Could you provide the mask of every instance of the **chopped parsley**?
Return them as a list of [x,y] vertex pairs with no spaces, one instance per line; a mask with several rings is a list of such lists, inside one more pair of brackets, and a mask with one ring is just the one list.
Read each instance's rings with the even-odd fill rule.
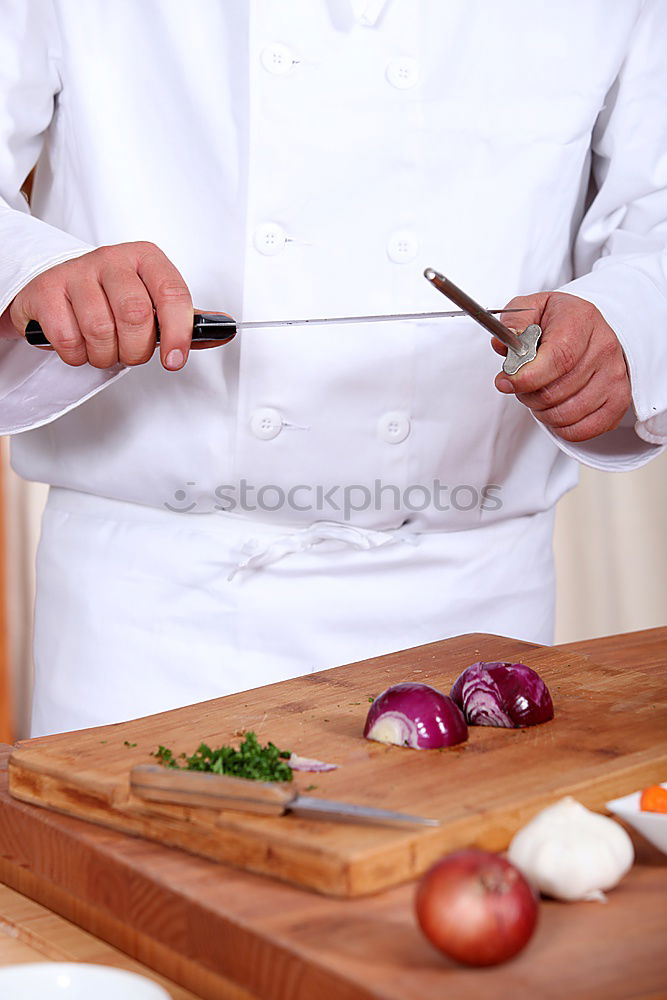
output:
[[170,749],[161,745],[153,755],[164,766],[171,768],[210,772],[263,781],[290,781],[294,778],[292,770],[286,762],[291,755],[290,751],[280,750],[271,742],[261,746],[254,732],[248,731],[239,746],[238,750],[226,745],[213,749],[204,743],[189,757],[183,754],[179,757],[185,762],[180,764]]
[[174,757],[172,751],[161,744],[152,756],[156,757],[163,766],[173,768],[179,768],[180,766]]

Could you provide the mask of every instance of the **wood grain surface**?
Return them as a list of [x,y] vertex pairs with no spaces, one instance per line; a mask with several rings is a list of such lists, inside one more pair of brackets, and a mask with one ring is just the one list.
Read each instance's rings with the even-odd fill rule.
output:
[[[496,1000],[500,997],[593,1000],[664,1000],[667,995],[667,859],[635,836],[639,861],[605,904],[541,902],[538,931],[526,949],[511,963],[488,970],[463,969],[439,955],[421,936],[413,916],[414,883],[403,885],[364,899],[332,899],[12,799],[0,778],[0,879],[207,1000],[437,1000]],[[637,688],[645,676],[659,679],[664,698],[667,656],[667,629],[590,642],[561,652],[587,654],[605,670],[631,670]],[[627,711],[634,717],[631,697]]]
[[[505,849],[514,832],[541,808],[570,793],[591,808],[601,808],[606,801],[661,778],[667,769],[667,707],[659,698],[661,677],[638,666],[609,667],[569,652],[481,634],[463,636],[126,723],[25,742],[10,758],[10,792],[19,798],[327,893],[342,896],[361,896],[416,877],[445,852],[470,843],[491,850]],[[238,741],[244,729],[298,753],[336,762],[340,769],[324,774],[298,774],[295,783],[309,794],[441,819],[441,828],[399,829],[315,821],[290,815],[279,817],[145,801],[131,794],[128,775],[134,764],[148,763],[159,744],[168,744],[176,754],[193,752],[203,740],[211,746]],[[460,670],[477,660],[522,660],[538,671],[552,690],[556,718],[544,725],[518,730],[471,726],[468,742],[442,751],[418,751],[373,743],[361,736],[370,698],[397,681],[423,681],[447,692]]]
[[87,932],[23,895],[0,884],[0,966],[42,962],[83,962],[123,969],[153,980],[165,989],[173,1000],[197,1000],[196,995],[168,980]]

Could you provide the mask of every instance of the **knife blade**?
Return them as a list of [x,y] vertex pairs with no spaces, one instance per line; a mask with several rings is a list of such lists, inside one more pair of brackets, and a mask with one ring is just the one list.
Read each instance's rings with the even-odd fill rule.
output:
[[130,790],[138,799],[220,810],[230,809],[277,816],[290,812],[299,816],[321,820],[402,827],[436,827],[441,825],[439,820],[373,807],[302,795],[288,783],[264,782],[207,772],[181,770],[166,768],[160,765],[136,765],[130,771]]
[[[223,344],[232,340],[238,331],[292,327],[327,325],[341,325],[369,323],[430,320],[448,318],[460,318],[469,314],[464,310],[423,312],[350,316],[238,322],[234,318],[223,313],[194,313],[192,342],[213,341]],[[34,320],[30,320],[25,329],[25,339],[32,347],[47,347],[51,346],[40,324]],[[156,319],[156,343],[160,343],[160,330]],[[487,310],[488,314],[499,313],[507,310]],[[527,310],[515,309],[510,311],[521,312]]]
[[[490,332],[509,349],[502,367],[507,374],[514,374],[525,364],[533,360],[537,354],[537,349],[542,332],[541,327],[536,324],[531,324],[521,333],[515,332],[496,319],[493,311],[485,309],[449,279],[430,267],[424,271],[424,276],[439,291],[462,309],[465,313]],[[499,312],[511,312],[530,311],[524,309],[506,309]]]

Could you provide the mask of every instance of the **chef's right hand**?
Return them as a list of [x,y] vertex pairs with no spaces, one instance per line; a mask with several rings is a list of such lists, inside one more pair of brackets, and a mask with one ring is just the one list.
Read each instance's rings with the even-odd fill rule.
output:
[[14,298],[9,311],[12,324],[22,336],[29,320],[37,320],[54,349],[65,363],[76,366],[88,363],[97,368],[106,369],[120,362],[126,365],[138,365],[150,360],[155,348],[155,313],[160,326],[160,356],[163,367],[173,372],[183,367],[189,353],[193,324],[193,304],[188,288],[181,274],[158,247],[148,242],[132,242],[102,247],[74,259],[54,266],[31,280]]

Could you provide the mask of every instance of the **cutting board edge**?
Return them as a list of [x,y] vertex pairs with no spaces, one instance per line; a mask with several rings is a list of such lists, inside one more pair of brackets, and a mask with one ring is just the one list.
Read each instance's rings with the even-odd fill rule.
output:
[[[502,802],[492,809],[462,817],[448,824],[446,828],[415,833],[406,849],[405,840],[397,841],[395,847],[385,849],[374,864],[367,851],[346,858],[326,850],[308,852],[312,875],[302,867],[305,857],[302,842],[292,846],[286,838],[268,847],[253,831],[222,829],[226,841],[233,844],[231,852],[219,838],[220,827],[211,827],[211,849],[192,850],[187,822],[180,824],[176,818],[120,813],[103,801],[98,802],[99,815],[91,816],[91,803],[68,799],[68,808],[44,804],[32,783],[26,791],[16,783],[11,797],[36,807],[80,819],[136,837],[141,837],[211,860],[336,898],[358,898],[371,895],[418,878],[438,859],[451,851],[471,846],[498,852],[506,849],[513,835],[542,809],[569,795],[596,811],[603,811],[607,801],[659,780],[667,768],[667,750],[659,756],[627,764],[593,784],[587,780],[535,795],[513,808]],[[41,778],[53,783],[49,793],[58,792],[62,782],[56,777],[40,774]],[[298,861],[302,865],[298,879],[289,875]],[[160,820],[160,830],[152,833],[152,821]],[[239,853],[241,844],[251,853],[244,858]],[[70,789],[61,786],[67,795]]]
[[[11,795],[15,794],[14,789],[29,782],[29,775],[40,776],[57,779],[60,773],[57,763],[27,745],[11,749],[7,763],[8,779],[8,788]],[[115,776],[100,776],[100,771],[82,770],[71,774],[69,781],[71,786],[85,796],[93,796],[115,806],[120,804],[130,797],[129,775],[126,788]],[[18,775],[23,775],[23,782],[19,779]]]
[[[302,843],[291,845],[284,841],[272,847],[248,829],[221,828],[212,824],[208,836],[209,849],[193,850],[191,844],[192,831],[187,822],[179,823],[178,818],[159,814],[143,815],[139,813],[120,812],[104,799],[71,797],[68,785],[57,776],[34,770],[28,776],[28,784],[23,786],[19,769],[15,766],[9,791],[12,798],[45,811],[76,818],[129,835],[146,839],[240,869],[276,878],[289,883],[306,887],[325,894],[344,898],[349,896],[349,862],[332,851],[309,851],[311,863],[317,867],[306,881],[287,877],[282,868],[304,859]],[[65,795],[66,803],[57,804],[58,795]],[[231,842],[235,846],[233,852],[224,845]],[[198,832],[203,837],[207,833],[200,828]],[[161,827],[152,831],[158,821]]]

